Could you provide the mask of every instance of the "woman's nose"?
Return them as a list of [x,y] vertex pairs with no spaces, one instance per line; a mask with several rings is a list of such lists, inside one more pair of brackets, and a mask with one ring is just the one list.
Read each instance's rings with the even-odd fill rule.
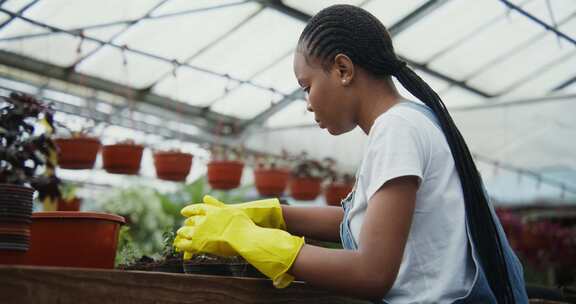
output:
[[307,100],[306,107],[307,111],[312,112],[313,112],[313,110],[311,106],[311,103],[308,101]]

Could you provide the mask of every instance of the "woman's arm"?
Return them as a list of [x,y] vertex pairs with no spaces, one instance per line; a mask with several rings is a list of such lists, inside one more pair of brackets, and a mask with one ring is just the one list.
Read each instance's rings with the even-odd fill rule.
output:
[[343,218],[344,213],[342,208],[329,206],[323,207],[303,207],[282,205],[283,216],[288,230],[291,234],[300,235],[323,241],[340,242],[339,226]]
[[306,245],[301,250],[290,271],[297,279],[306,281],[314,285],[358,297],[372,299],[381,299],[393,285],[399,269],[410,228],[415,205],[416,193],[418,186],[418,178],[411,176],[396,178],[387,182],[374,194],[370,200],[360,235],[359,246],[357,251],[329,249]]

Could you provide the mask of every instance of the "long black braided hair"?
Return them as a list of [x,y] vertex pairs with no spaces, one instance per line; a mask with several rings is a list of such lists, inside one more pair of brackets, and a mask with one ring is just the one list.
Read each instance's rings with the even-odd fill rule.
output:
[[394,76],[411,93],[430,108],[436,115],[449,145],[461,183],[465,204],[466,213],[471,235],[491,289],[499,303],[515,303],[513,291],[508,275],[508,271],[501,242],[491,210],[483,189],[482,181],[467,145],[439,96],[411,69],[395,53],[390,35],[382,23],[370,13],[360,8],[348,5],[335,5],[324,9],[311,18],[301,35],[298,44],[298,51],[302,52],[306,57],[319,59],[326,70],[333,64],[335,56],[340,53],[347,55],[354,64],[361,67],[378,78],[387,78]]

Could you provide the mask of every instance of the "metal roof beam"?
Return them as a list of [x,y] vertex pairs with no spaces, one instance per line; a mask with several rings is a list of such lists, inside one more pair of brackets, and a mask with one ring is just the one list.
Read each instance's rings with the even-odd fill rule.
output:
[[204,108],[185,104],[171,99],[147,92],[143,92],[129,87],[95,77],[83,74],[50,64],[46,63],[23,56],[0,50],[0,64],[56,79],[121,96],[129,96],[139,101],[172,111],[176,109],[186,117],[192,118],[195,124],[205,130],[210,131],[215,130],[217,123],[236,123],[238,119],[230,116],[224,115],[209,111]]
[[[241,28],[247,23],[260,13],[264,9],[261,8],[249,15],[241,21],[235,26],[226,32],[215,39],[207,45],[188,57],[182,62],[189,63],[193,60],[199,56],[203,54],[208,50]],[[168,72],[161,76],[152,83],[146,90],[152,90],[154,86],[174,73],[174,72],[178,67],[177,65],[173,70]]]
[[[79,33],[85,31],[110,27],[121,25],[129,25],[135,23],[139,20],[154,20],[197,13],[202,12],[223,8],[235,6],[244,4],[249,2],[253,2],[253,0],[244,0],[239,2],[217,5],[203,8],[195,9],[190,9],[177,12],[163,14],[152,16],[150,15],[144,18],[128,19],[104,23],[87,26],[78,28],[71,29],[68,31]],[[21,35],[9,37],[1,38],[0,41],[22,40],[24,39],[35,38],[54,34],[52,31],[47,33],[41,33]]]
[[576,41],[575,39],[560,31],[554,27],[541,20],[535,16],[529,13],[520,7],[507,0],[499,0],[509,8],[516,11],[529,19],[545,28],[545,29],[554,33],[559,37],[567,41],[576,46]]
[[519,99],[507,101],[496,102],[494,101],[490,103],[478,105],[457,107],[453,107],[449,108],[449,112],[460,112],[478,110],[482,110],[491,108],[508,107],[527,105],[544,102],[551,103],[549,102],[572,101],[576,101],[576,94],[568,94],[566,95],[562,95],[544,96],[532,98],[523,99]]
[[[84,35],[84,39],[98,43],[102,45],[107,45],[114,48],[131,53],[140,55],[160,61],[172,64],[174,64],[173,60],[157,55],[143,51],[130,48],[126,46],[122,46]],[[230,79],[239,82],[244,83],[263,90],[274,91],[274,88],[262,86],[247,80],[234,78],[226,74],[219,73],[185,63],[179,63],[181,66],[189,68],[216,76]],[[62,29],[21,16],[0,7],[0,11],[19,18],[29,23],[43,27],[56,32],[62,32],[74,37],[80,37],[81,34]]]
[[[111,42],[124,33],[130,28],[141,21],[146,18],[157,9],[163,5],[170,0],[162,0],[162,1],[153,6],[149,11],[140,18],[137,19],[130,23],[125,27],[113,35],[108,41]],[[77,65],[84,61],[98,52],[105,46],[101,44],[76,60],[69,68],[71,69],[75,69]],[[83,36],[85,35],[82,32],[78,33]]]
[[4,28],[4,27],[8,25],[19,16],[22,16],[23,13],[37,3],[40,0],[35,0],[33,1],[32,1],[23,7],[14,15],[12,15],[6,20],[2,23],[0,25],[0,30]]

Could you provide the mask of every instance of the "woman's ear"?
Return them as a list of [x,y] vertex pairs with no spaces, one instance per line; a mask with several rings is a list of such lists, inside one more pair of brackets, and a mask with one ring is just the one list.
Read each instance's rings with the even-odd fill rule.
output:
[[334,61],[334,68],[336,71],[338,77],[343,85],[346,86],[350,84],[355,76],[354,65],[350,58],[344,54],[340,53],[335,56]]

